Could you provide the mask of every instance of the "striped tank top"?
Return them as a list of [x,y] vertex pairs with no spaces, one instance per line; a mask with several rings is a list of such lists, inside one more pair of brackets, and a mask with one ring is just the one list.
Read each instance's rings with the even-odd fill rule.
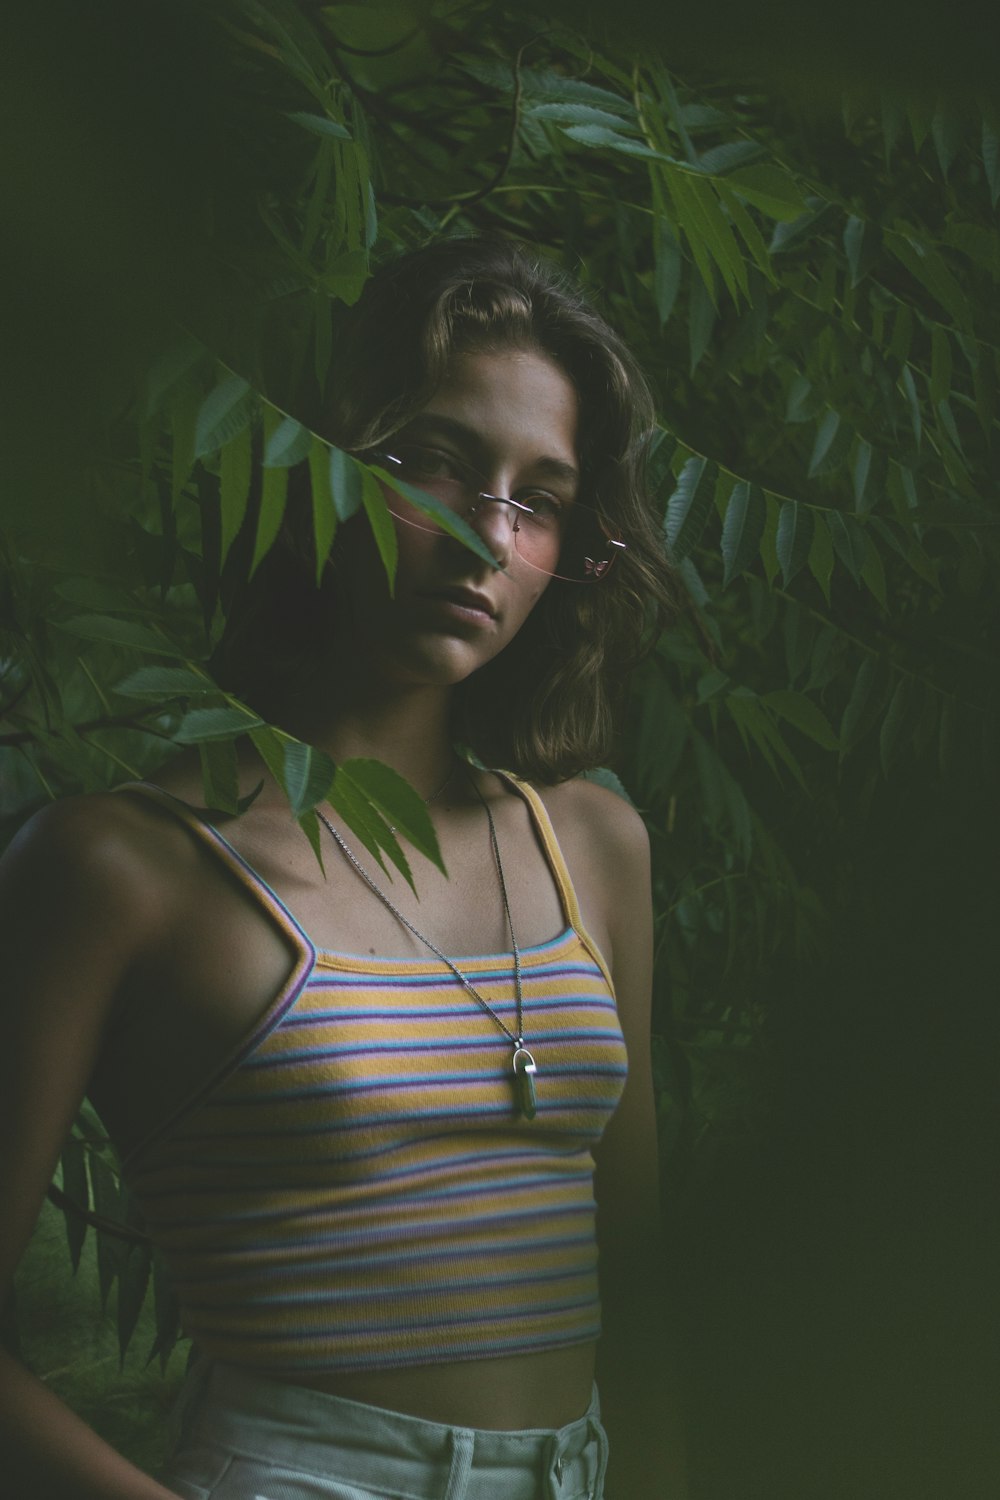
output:
[[[521,954],[525,1034],[537,1064],[537,1114],[529,1122],[515,1108],[509,1040],[436,958],[375,958],[318,950],[282,902],[213,826],[172,795],[143,781],[123,785],[171,810],[219,856],[295,946],[298,957],[288,982],[212,1078],[123,1162],[123,1173],[170,1271],[184,1330],[211,1358],[284,1375],[357,1372],[533,1352],[594,1340],[600,1331],[592,1151],[616,1105],[626,1078],[626,1052],[607,966],[581,923],[576,897],[544,806],[532,788],[507,775],[508,784],[526,800],[561,899],[566,925],[555,937]],[[511,954],[460,958],[459,965],[513,1032],[517,1027]]]

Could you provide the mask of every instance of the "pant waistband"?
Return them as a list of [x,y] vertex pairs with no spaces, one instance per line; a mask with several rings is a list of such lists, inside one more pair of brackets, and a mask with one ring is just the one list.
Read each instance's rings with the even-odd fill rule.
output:
[[433,1500],[443,1495],[461,1497],[476,1477],[495,1482],[497,1496],[559,1496],[571,1472],[595,1484],[592,1493],[599,1494],[607,1452],[596,1384],[587,1410],[579,1419],[561,1427],[509,1431],[451,1426],[265,1377],[236,1367],[202,1358],[192,1369],[183,1398],[181,1447],[191,1450],[208,1447],[240,1459],[338,1478],[361,1485],[382,1484],[387,1491]]

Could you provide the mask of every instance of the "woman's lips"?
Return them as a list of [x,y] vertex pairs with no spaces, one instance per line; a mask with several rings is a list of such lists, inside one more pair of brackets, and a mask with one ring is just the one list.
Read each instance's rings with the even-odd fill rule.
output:
[[495,608],[487,596],[474,590],[456,586],[422,593],[422,597],[455,617],[478,623],[491,622],[495,617]]

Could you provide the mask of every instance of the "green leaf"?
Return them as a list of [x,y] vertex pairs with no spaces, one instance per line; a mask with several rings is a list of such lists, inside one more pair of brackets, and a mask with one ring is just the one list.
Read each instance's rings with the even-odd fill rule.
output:
[[[86,1151],[83,1141],[74,1135],[66,1141],[61,1156],[62,1190],[79,1209],[86,1211],[90,1206],[90,1194],[85,1162]],[[79,1214],[68,1212],[64,1214],[69,1251],[74,1272],[78,1267],[82,1248],[88,1228],[87,1221]]]
[[922,431],[920,404],[911,368],[907,363],[901,369],[900,383],[909,408],[911,421],[917,448],[921,445]]
[[800,248],[809,238],[817,235],[830,214],[831,204],[809,197],[807,210],[791,220],[775,222],[768,249],[772,256]]
[[948,174],[962,141],[963,122],[947,96],[940,96],[931,124],[931,132],[943,178],[947,178]]
[[790,687],[803,673],[808,663],[816,630],[816,624],[812,617],[793,600],[787,600],[784,611],[784,639],[787,670]]
[[743,168],[730,174],[726,179],[727,183],[745,199],[772,219],[783,221],[792,221],[803,213],[807,206],[798,185],[790,175],[778,166],[771,164],[762,164]]
[[284,778],[285,774],[285,761],[284,757],[285,745],[292,738],[272,726],[262,725],[250,730],[250,739],[274,780],[287,794]]
[[394,590],[396,568],[398,556],[398,542],[394,524],[378,481],[372,471],[364,470],[362,484],[362,501],[385,571],[390,593]]
[[710,182],[680,168],[667,168],[664,173],[680,224],[687,238],[709,295],[715,300],[714,281],[710,268],[712,262],[719,268],[730,295],[735,301],[738,290],[748,294],[747,267],[729,222],[722,210],[716,191]]
[[342,522],[349,520],[362,505],[363,470],[351,455],[332,445],[329,449],[329,469],[331,493],[337,519]]
[[[284,516],[287,501],[288,469],[284,467],[264,467],[262,471],[261,496],[254,550],[250,572],[252,576],[278,536]],[[264,413],[265,452],[272,438],[283,424],[280,414],[268,406]]]
[[728,828],[739,855],[744,860],[749,858],[753,844],[753,821],[745,795],[719,757],[700,735],[694,738],[695,760],[703,802],[710,826],[717,830]]
[[869,535],[867,553],[861,575],[863,580],[884,611],[887,608],[886,582],[884,568],[880,554],[872,538]]
[[938,251],[926,242],[888,230],[884,238],[885,245],[949,314],[960,328],[971,331],[973,326],[972,310],[968,300]]
[[196,744],[202,741],[229,738],[245,733],[262,724],[262,720],[244,711],[227,706],[193,710],[184,716],[174,736],[176,742],[182,744]]
[[290,416],[284,416],[268,435],[265,447],[263,462],[264,468],[289,468],[307,458],[313,441],[313,436],[307,428]]
[[717,318],[717,311],[701,278],[695,278],[692,284],[688,307],[689,323],[689,342],[690,356],[689,373],[693,375],[708,347]]
[[841,422],[841,414],[831,408],[827,410],[817,427],[816,435],[808,469],[808,477],[813,477],[819,472],[837,433]]
[[865,220],[855,215],[850,215],[846,222],[843,235],[844,248],[851,274],[851,286],[856,288],[862,277],[862,256],[867,225]]
[[678,478],[675,489],[668,502],[664,527],[674,560],[679,563],[698,541],[711,511],[714,476],[706,459],[696,455],[686,461]]
[[[118,1181],[109,1165],[97,1151],[90,1151],[87,1156],[95,1211],[101,1217],[116,1222],[121,1222],[122,1199]],[[106,1305],[108,1294],[118,1273],[120,1264],[124,1257],[124,1244],[120,1241],[112,1240],[108,1235],[98,1231],[97,1253],[99,1284],[102,1306]]]
[[381,854],[384,849],[414,891],[415,887],[409,864],[388,822],[374,806],[349,774],[343,774],[339,766],[328,799],[336,811],[347,823],[382,869],[389,873]]
[[593,147],[603,147],[632,156],[662,161],[671,161],[670,157],[648,146],[642,142],[622,135],[616,131],[600,125],[592,124],[562,126],[565,135],[582,144]]
[[781,566],[783,583],[786,587],[798,573],[808,558],[814,531],[814,519],[812,509],[795,501],[787,500],[781,507],[775,544],[777,557]]
[[203,457],[222,448],[249,426],[253,414],[254,400],[248,381],[236,375],[230,375],[209,393],[198,409],[195,428],[194,457]]
[[189,656],[186,652],[153,630],[133,622],[100,615],[82,615],[63,621],[52,621],[58,628],[81,638],[118,645],[182,660]]
[[359,298],[368,279],[369,265],[367,251],[357,250],[340,255],[328,266],[321,279],[321,284],[325,290],[349,306],[353,306]]
[[314,810],[306,810],[296,820],[308,840],[325,879],[325,871],[320,820]]
[[683,262],[679,245],[664,219],[658,217],[654,229],[655,260],[654,279],[654,293],[661,330],[665,325],[673,309],[679,289]]
[[733,487],[727,507],[723,526],[721,548],[725,568],[723,586],[727,586],[733,577],[747,569],[756,557],[763,533],[766,519],[766,506],[763,492],[759,486],[739,480]]
[[765,525],[760,544],[760,554],[769,586],[773,585],[774,580],[779,570],[779,562],[777,550],[777,539],[780,515],[780,502],[771,494],[765,493],[766,510]]
[[840,754],[842,759],[856,744],[864,731],[866,719],[870,718],[877,672],[877,663],[875,657],[866,655],[854,677],[849,698],[840,724]]
[[292,812],[298,818],[329,797],[336,769],[332,760],[326,753],[304,742],[289,738],[284,742],[282,783],[286,791]]
[[404,778],[387,765],[374,759],[355,758],[341,763],[337,775],[346,775],[387,820],[423,854],[445,873],[436,835],[425,801]]
[[148,1358],[149,1362],[158,1355],[161,1363],[161,1371],[165,1371],[167,1361],[180,1336],[179,1310],[171,1276],[161,1252],[153,1250],[152,1271],[156,1333]]
[[376,465],[371,471],[380,482],[385,484],[418,510],[433,519],[440,528],[461,542],[495,570],[499,570],[499,564],[479,535],[470,525],[433,495],[401,480]]
[[868,541],[863,530],[854,519],[832,510],[827,515],[827,521],[835,552],[850,574],[856,584],[860,581],[862,572],[869,550]]
[[130,674],[115,685],[114,691],[126,697],[143,698],[148,697],[197,696],[217,694],[219,690],[217,686],[207,675],[181,667],[143,667]]
[[200,402],[198,392],[193,386],[184,386],[176,396],[171,409],[172,451],[171,484],[171,500],[174,510],[178,509],[182,493],[193,468],[195,456],[195,438],[197,414]]
[[248,425],[227,442],[220,454],[221,562],[224,562],[245,518],[249,499],[252,469],[252,451],[251,432]]
[[887,358],[901,364],[909,358],[913,335],[913,317],[909,307],[905,305],[898,307],[894,320],[892,336],[887,351]]
[[288,114],[288,118],[310,132],[321,137],[350,141],[352,137],[344,125],[328,117],[305,112],[293,112]]
[[949,400],[951,392],[952,368],[952,356],[950,339],[945,329],[936,323],[931,332],[931,377],[930,386],[931,398],[935,408],[939,408],[941,403]]
[[316,587],[320,586],[326,568],[336,531],[338,518],[334,503],[330,472],[331,449],[320,438],[314,438],[309,454],[309,461],[314,539],[316,558]]
[[766,154],[764,148],[757,142],[749,140],[741,140],[722,143],[699,153],[694,163],[698,170],[708,175],[721,177],[760,159]]
[[881,727],[879,739],[880,760],[883,772],[886,776],[897,760],[904,744],[904,731],[907,725],[912,694],[910,680],[906,677],[902,677],[896,687]]
[[871,508],[865,504],[865,499],[872,458],[872,447],[866,440],[857,437],[855,447],[855,454],[852,472],[853,487],[856,508],[860,511],[865,511]]
[[615,133],[624,128],[626,123],[620,113],[613,113],[607,109],[588,104],[569,101],[539,103],[529,106],[524,112],[525,118],[552,121],[566,125],[596,125],[610,127]]
[[234,815],[239,812],[239,780],[238,757],[234,738],[228,738],[217,740],[199,742],[199,754],[202,776],[203,792],[206,808]]
[[742,238],[754,262],[773,285],[778,284],[768,247],[748,210],[736,194],[728,192],[725,181],[718,183],[720,198],[724,204],[735,228]]
[[120,1358],[123,1362],[145,1300],[151,1269],[151,1251],[147,1246],[131,1244],[126,1249],[120,1268],[118,1282],[117,1321]]
[[777,774],[777,759],[785,766],[804,790],[806,785],[800,763],[791,750],[771,716],[765,710],[760,699],[754,694],[745,689],[738,689],[727,697],[726,706],[737,725],[746,744],[746,735],[751,738],[771,771]]
[[943,243],[958,250],[986,272],[995,280],[1000,280],[1000,238],[994,229],[965,221],[950,222],[943,230],[941,237]]
[[785,720],[824,748],[830,750],[839,750],[840,743],[823,711],[811,699],[800,693],[788,690],[777,690],[763,695],[762,702]]
[[814,535],[808,557],[810,570],[818,583],[828,604],[831,598],[830,587],[834,564],[834,552],[830,532],[822,512],[814,515],[815,527]]

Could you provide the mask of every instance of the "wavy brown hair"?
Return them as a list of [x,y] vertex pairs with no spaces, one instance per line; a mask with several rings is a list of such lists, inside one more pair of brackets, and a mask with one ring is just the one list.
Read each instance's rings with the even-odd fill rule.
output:
[[[455,353],[517,349],[543,353],[561,368],[574,386],[580,406],[581,497],[628,542],[608,579],[587,586],[553,579],[514,641],[455,690],[454,732],[481,760],[543,783],[555,783],[607,760],[623,678],[651,638],[676,615],[682,597],[645,489],[643,472],[654,425],[654,405],[645,378],[622,340],[587,300],[581,288],[551,263],[506,238],[451,238],[403,255],[374,273],[356,307],[344,310],[335,337],[334,375],[324,434],[339,447],[362,455],[395,435],[427,404]],[[219,659],[225,675],[261,711],[273,708],[261,687],[271,664],[316,655],[319,597],[335,580],[309,600],[306,507],[292,505],[284,535],[256,575]],[[253,658],[258,690],[245,680],[247,657]],[[261,629],[245,629],[252,615]],[[232,671],[241,656],[245,670]]]

